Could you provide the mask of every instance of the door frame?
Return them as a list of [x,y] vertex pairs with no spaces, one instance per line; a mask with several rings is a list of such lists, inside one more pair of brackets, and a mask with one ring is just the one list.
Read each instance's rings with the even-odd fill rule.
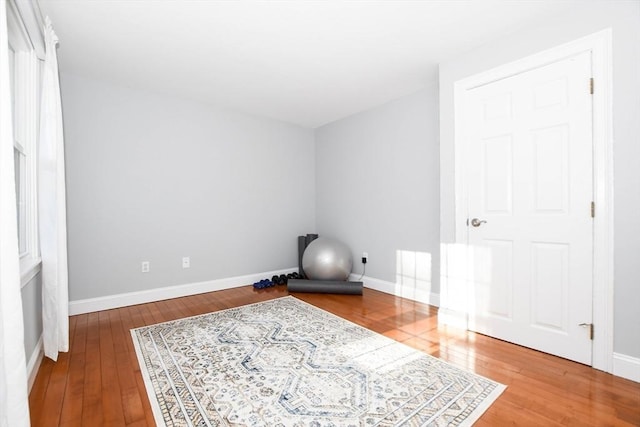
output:
[[[592,367],[607,372],[613,371],[613,168],[612,101],[612,32],[610,28],[582,38],[460,80],[454,83],[454,109],[455,199],[455,223],[456,243],[468,246],[468,228],[466,224],[468,216],[468,199],[467,178],[465,169],[466,137],[464,99],[466,91],[564,59],[583,52],[591,52],[594,84],[593,103],[593,184],[595,211],[593,231],[593,321],[595,334],[592,346]],[[588,90],[588,82],[585,82],[585,90]]]

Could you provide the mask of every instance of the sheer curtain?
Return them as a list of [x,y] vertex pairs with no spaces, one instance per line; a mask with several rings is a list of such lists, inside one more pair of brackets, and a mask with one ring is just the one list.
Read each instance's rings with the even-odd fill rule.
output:
[[7,0],[0,0],[0,427],[15,427],[30,426],[29,416],[26,366],[24,347],[24,332],[20,283],[19,251],[18,247],[13,142],[11,102],[7,24]]
[[39,147],[39,184],[38,193],[40,245],[42,262],[43,310],[43,339],[45,356],[57,361],[59,351],[67,352],[69,344],[67,246],[65,172],[62,115],[56,46],[59,41],[52,28],[50,19],[46,17],[44,33],[46,51],[43,73]]

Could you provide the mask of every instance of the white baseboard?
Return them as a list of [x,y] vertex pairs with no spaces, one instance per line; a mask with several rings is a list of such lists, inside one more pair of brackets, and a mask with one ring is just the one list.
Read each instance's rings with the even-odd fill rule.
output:
[[273,271],[233,277],[166,287],[107,296],[73,301],[69,301],[69,315],[75,315],[99,311],[174,298],[227,289],[249,285],[262,279],[270,278],[274,275],[286,274],[298,270],[297,266],[286,269]]
[[364,287],[390,294],[437,307],[439,306],[439,294],[407,287],[395,283],[382,280],[367,276],[360,278],[360,276],[352,273],[349,279],[352,281],[362,281]]
[[34,383],[40,366],[44,356],[43,347],[43,336],[41,335],[28,361],[26,368],[28,379],[28,391],[30,392]]
[[640,358],[630,356],[613,352],[613,374],[617,376],[625,378],[636,382],[640,382]]

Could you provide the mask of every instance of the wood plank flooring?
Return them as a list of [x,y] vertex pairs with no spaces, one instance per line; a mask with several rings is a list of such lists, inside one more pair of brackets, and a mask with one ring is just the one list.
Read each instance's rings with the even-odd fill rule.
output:
[[[604,373],[583,365],[481,335],[457,329],[438,326],[436,308],[365,288],[363,296],[307,294],[294,294],[300,299],[375,331],[456,365],[507,385],[507,389],[477,422],[476,426],[640,426],[640,384]],[[245,287],[75,316],[70,319],[70,352],[61,354],[57,364],[46,358],[40,367],[30,396],[32,426],[133,426],[138,427],[155,425],[129,331],[132,328],[280,297],[288,294],[284,286],[261,290]]]

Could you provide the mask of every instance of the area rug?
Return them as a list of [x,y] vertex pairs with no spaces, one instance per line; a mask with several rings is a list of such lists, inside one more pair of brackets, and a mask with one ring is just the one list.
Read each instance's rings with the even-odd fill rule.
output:
[[458,368],[287,295],[287,297],[131,330],[142,373],[157,424],[161,426],[405,426],[467,426],[473,424],[501,393],[506,386]]

